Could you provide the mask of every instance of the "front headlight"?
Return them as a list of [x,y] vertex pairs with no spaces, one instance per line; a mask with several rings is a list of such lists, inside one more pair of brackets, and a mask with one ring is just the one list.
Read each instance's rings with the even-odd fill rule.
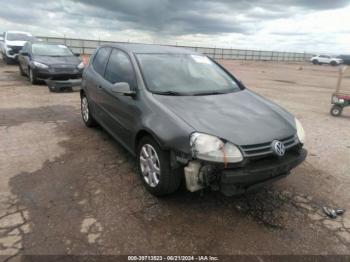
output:
[[34,66],[35,66],[42,69],[47,69],[50,67],[42,63],[35,61],[33,61]]
[[192,154],[195,158],[212,162],[231,163],[241,162],[243,159],[242,153],[240,151],[236,146],[229,142],[225,142],[218,138],[207,134],[199,133],[193,133],[190,138],[190,143]]
[[295,120],[297,131],[297,135],[299,140],[303,145],[305,142],[305,132],[301,123],[296,117]]
[[77,68],[81,70],[84,69],[85,65],[82,61],[77,67]]

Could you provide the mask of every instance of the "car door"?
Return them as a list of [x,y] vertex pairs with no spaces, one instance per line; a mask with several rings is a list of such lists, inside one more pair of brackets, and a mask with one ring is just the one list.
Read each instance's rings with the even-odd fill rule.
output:
[[331,61],[331,57],[329,56],[325,56],[325,63],[330,63]]
[[124,82],[128,83],[131,89],[137,91],[137,84],[135,72],[131,61],[128,55],[120,49],[113,48],[111,52],[109,60],[107,64],[104,76],[105,82],[102,87],[103,97],[102,105],[104,112],[104,120],[109,130],[113,132],[119,141],[125,146],[130,148],[135,130],[136,122],[136,118],[139,114],[137,104],[137,99],[119,94],[112,91],[112,85],[118,83]]
[[[22,50],[20,51],[20,55],[18,56],[18,60],[19,64],[24,72],[27,74],[29,74],[29,67],[31,52],[31,45],[27,42],[24,46]],[[22,55],[22,53],[26,53],[29,55]]]
[[95,55],[91,58],[93,59],[90,65],[84,73],[84,82],[86,86],[87,95],[90,101],[91,110],[93,111],[94,116],[98,121],[102,121],[103,111],[101,107],[102,100],[102,91],[101,87],[104,85],[105,81],[103,77],[108,60],[110,54],[111,48],[107,47],[102,47],[97,50]]

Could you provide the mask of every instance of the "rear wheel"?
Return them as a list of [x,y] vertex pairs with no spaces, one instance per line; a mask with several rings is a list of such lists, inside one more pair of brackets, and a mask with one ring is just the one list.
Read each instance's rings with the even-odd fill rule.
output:
[[89,103],[87,98],[85,94],[82,94],[81,97],[81,110],[82,118],[84,123],[87,127],[91,127],[96,126],[96,122],[91,113]]
[[137,158],[138,172],[142,180],[144,185],[148,191],[152,194],[156,196],[161,196],[170,194],[178,190],[181,182],[182,176],[181,168],[172,169],[170,166],[170,153],[161,149],[157,142],[152,138],[148,136],[144,136],[140,141],[137,150]]
[[335,105],[331,108],[330,114],[331,113],[332,116],[336,116],[336,117],[341,115],[342,113],[343,108],[339,106]]
[[338,64],[334,61],[332,61],[329,63],[333,66],[336,66]]

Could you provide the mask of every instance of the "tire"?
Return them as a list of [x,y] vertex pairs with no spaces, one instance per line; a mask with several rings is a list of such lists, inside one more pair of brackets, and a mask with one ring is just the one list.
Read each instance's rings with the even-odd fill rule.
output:
[[19,71],[21,76],[26,76],[25,72],[24,72],[20,63],[19,64]]
[[5,55],[7,54],[2,54],[2,56],[4,64],[9,65],[10,63],[10,59]]
[[58,89],[56,87],[49,85],[48,84],[48,88],[50,92],[58,92]]
[[93,127],[97,125],[97,124],[93,116],[92,116],[88,100],[85,94],[82,94],[81,97],[81,113],[84,124],[88,127]]
[[312,63],[315,65],[319,64],[318,60],[312,60]]
[[38,84],[38,81],[36,77],[34,72],[33,72],[31,68],[29,68],[29,81],[30,81],[32,85],[34,85]]
[[161,149],[157,142],[152,138],[148,136],[144,136],[140,141],[137,148],[137,160],[138,172],[143,183],[146,189],[153,195],[158,197],[167,195],[173,193],[179,189],[183,175],[182,168],[171,169],[170,164],[170,153]]
[[329,63],[333,66],[336,66],[338,64],[334,61],[332,61]]
[[337,117],[341,115],[343,110],[343,108],[339,106],[335,105],[331,108],[330,114],[331,112],[331,115]]

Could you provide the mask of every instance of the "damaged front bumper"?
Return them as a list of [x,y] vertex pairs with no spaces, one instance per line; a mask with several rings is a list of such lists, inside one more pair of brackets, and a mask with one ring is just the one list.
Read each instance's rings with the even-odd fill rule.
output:
[[73,79],[63,80],[59,80],[47,79],[49,80],[45,80],[46,84],[50,87],[52,87],[57,90],[67,88],[78,86],[82,85],[81,84],[82,79]]
[[189,191],[193,192],[208,186],[216,190],[220,190],[224,195],[229,196],[240,194],[287,176],[291,170],[303,162],[307,155],[307,151],[302,148],[288,151],[283,157],[279,158],[272,155],[266,158],[254,160],[248,160],[241,164],[231,165],[228,169],[221,166],[208,163],[202,163],[198,161],[191,161],[185,169],[186,184]]

